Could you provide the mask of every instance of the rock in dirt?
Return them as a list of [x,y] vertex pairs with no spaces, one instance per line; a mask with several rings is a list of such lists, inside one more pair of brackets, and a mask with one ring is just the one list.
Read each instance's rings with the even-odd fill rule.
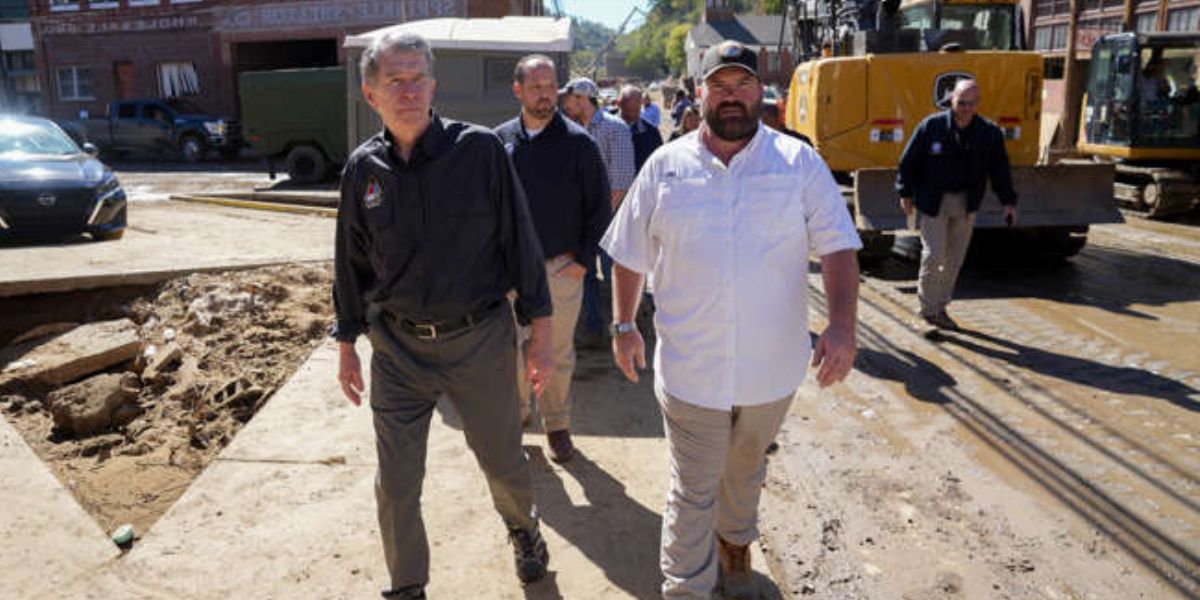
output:
[[17,345],[54,335],[58,335],[69,331],[77,327],[78,323],[50,323],[37,326],[18,336],[10,342],[10,345]]
[[131,404],[135,405],[140,389],[137,376],[130,373],[118,374],[101,374],[78,383],[52,392],[48,398],[50,412],[56,427],[63,431],[80,435],[93,434],[128,422],[140,414],[140,410],[131,410],[123,407]]
[[150,359],[142,375],[143,382],[152,383],[157,383],[162,374],[175,369],[180,365],[183,355],[182,349],[176,343],[170,343],[165,347],[156,352]]
[[[12,382],[50,386],[58,386],[136,358],[141,353],[141,344],[136,326],[129,318],[87,324],[45,341],[9,347],[0,352],[0,365],[6,365],[0,375],[0,387]],[[19,363],[20,368],[12,368]]]

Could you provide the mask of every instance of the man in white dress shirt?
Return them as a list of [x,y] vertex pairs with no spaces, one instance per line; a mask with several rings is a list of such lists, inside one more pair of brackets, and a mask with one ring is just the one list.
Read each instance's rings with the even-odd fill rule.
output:
[[[852,367],[855,351],[858,270],[855,251],[862,246],[827,165],[810,146],[759,124],[762,95],[755,53],[734,41],[711,47],[702,61],[703,85],[700,96],[704,122],[699,131],[662,148],[645,164],[600,245],[615,259],[613,350],[618,367],[634,382],[645,365],[643,339],[633,323],[645,275],[652,277],[656,308],[655,389],[664,417],[672,474],[664,517],[661,554],[664,599],[709,599],[719,580],[727,598],[757,598],[747,548],[757,537],[757,509],[765,468],[764,450],[774,438],[811,361],[821,388],[842,381]],[[830,323],[812,349],[808,329],[807,278],[810,251],[820,257]]]

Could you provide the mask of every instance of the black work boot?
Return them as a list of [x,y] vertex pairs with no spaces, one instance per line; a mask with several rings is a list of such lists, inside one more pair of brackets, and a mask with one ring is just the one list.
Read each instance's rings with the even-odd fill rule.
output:
[[545,576],[549,559],[549,552],[536,524],[532,529],[509,529],[509,541],[513,545],[516,571],[519,579],[524,584],[536,582]]
[[386,590],[381,593],[382,598],[392,600],[426,600],[426,596],[422,585],[414,585],[395,590]]

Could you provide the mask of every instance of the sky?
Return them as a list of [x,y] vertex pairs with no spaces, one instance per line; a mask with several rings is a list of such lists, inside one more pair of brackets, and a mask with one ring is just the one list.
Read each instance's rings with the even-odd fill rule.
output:
[[[558,0],[562,9],[567,15],[580,17],[601,23],[616,30],[635,5],[645,10],[648,4],[645,0]],[[641,24],[644,19],[640,14],[634,16],[627,27],[627,32]],[[546,4],[549,10],[553,10],[553,3],[548,0]]]

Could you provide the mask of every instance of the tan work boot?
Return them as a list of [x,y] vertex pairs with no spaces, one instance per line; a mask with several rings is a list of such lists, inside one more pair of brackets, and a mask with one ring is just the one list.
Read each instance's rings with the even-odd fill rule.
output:
[[748,545],[737,545],[730,543],[718,536],[720,574],[722,583],[722,589],[726,598],[732,600],[756,600],[760,598],[751,567],[751,559]]

